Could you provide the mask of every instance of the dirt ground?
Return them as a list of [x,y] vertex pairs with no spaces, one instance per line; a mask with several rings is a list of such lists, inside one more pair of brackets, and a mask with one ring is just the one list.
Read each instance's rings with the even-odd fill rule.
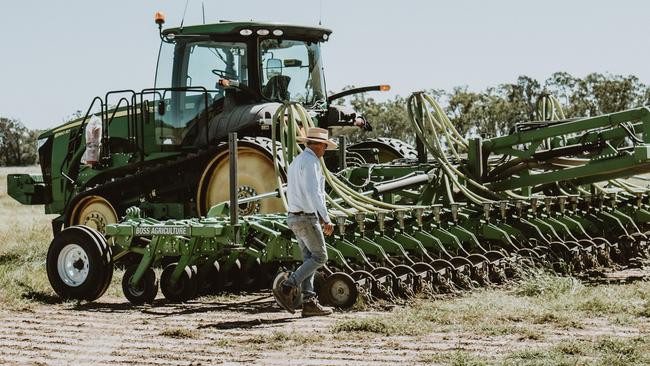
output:
[[[272,301],[266,300],[252,304],[227,304],[196,302],[180,305],[164,305],[135,309],[117,297],[95,303],[80,305],[56,305],[38,306],[26,312],[3,312],[1,316],[0,341],[0,364],[43,364],[54,365],[77,364],[94,364],[209,365],[213,364],[246,365],[254,364],[267,365],[345,365],[415,363],[421,352],[456,348],[459,340],[447,339],[433,335],[424,342],[407,339],[376,339],[333,336],[329,330],[336,320],[354,317],[364,317],[375,313],[338,313],[334,316],[325,318],[305,318],[279,311]],[[293,333],[312,336],[301,342],[292,338]],[[485,348],[489,352],[495,352],[495,344]],[[404,346],[397,346],[396,341],[404,342]]]
[[[504,332],[477,332],[471,329],[456,328],[435,330],[417,335],[390,335],[367,332],[335,332],[336,323],[386,315],[391,310],[337,313],[330,317],[306,318],[280,311],[266,292],[245,295],[203,299],[183,304],[167,304],[160,297],[154,305],[134,308],[122,298],[115,296],[104,297],[92,303],[37,304],[24,309],[0,312],[0,365],[142,364],[153,365],[342,365],[481,364],[486,362],[509,364],[546,364],[517,359],[503,359],[505,355],[579,339],[593,339],[603,336],[611,336],[622,339],[650,338],[650,317],[642,324],[615,325],[597,316],[580,319],[580,327],[558,327],[551,321],[535,325],[521,324],[523,330]],[[611,275],[619,279],[650,275],[650,271],[633,271]],[[40,299],[44,303],[56,299]],[[427,303],[438,300],[421,300]]]

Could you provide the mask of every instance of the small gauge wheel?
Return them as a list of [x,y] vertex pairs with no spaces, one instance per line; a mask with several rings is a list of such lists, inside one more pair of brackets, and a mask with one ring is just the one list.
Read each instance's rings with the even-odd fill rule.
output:
[[122,281],[122,289],[125,296],[130,303],[136,305],[141,305],[147,303],[152,304],[158,292],[158,283],[156,279],[156,276],[152,268],[148,268],[140,280],[140,283],[136,286],[131,285],[130,281],[137,269],[139,265],[130,265],[125,272]]
[[172,283],[171,278],[174,271],[178,263],[172,263],[165,267],[160,278],[160,287],[162,292],[166,299],[173,302],[183,302],[192,299],[197,295],[198,287],[198,282],[194,277],[194,271],[189,267],[185,267],[176,283]]
[[349,309],[355,304],[358,296],[358,291],[354,279],[348,274],[341,272],[337,272],[328,277],[325,283],[325,292],[328,298],[328,303],[336,307],[343,309]]

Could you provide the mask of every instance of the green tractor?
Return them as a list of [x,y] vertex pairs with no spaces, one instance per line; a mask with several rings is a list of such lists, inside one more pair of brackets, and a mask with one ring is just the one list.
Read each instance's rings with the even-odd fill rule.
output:
[[[328,96],[326,92],[320,45],[328,40],[332,31],[322,28],[270,23],[244,22],[228,22],[163,29],[164,15],[157,13],[156,17],[161,39],[154,87],[140,91],[116,90],[94,98],[84,116],[43,133],[38,139],[38,151],[42,174],[14,174],[8,176],[8,194],[23,204],[45,204],[45,214],[59,214],[52,222],[54,234],[64,227],[82,224],[104,232],[107,225],[118,221],[130,206],[138,205],[148,217],[159,219],[177,219],[205,215],[212,205],[228,200],[228,132],[238,132],[239,197],[244,198],[277,190],[277,181],[272,158],[274,148],[271,138],[272,117],[283,102],[296,101],[304,105],[320,126],[336,130],[348,126],[369,128],[369,124],[355,112],[331,102],[352,93],[389,89],[387,85],[359,88]],[[378,139],[351,145],[327,159],[330,169],[336,170],[346,161],[339,159],[347,154],[350,163],[376,162],[416,156],[413,148],[395,139]],[[279,199],[268,199],[240,205],[240,214],[282,212],[283,208]]]

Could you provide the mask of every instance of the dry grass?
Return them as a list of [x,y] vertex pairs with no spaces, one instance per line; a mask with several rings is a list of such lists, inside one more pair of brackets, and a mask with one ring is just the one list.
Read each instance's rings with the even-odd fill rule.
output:
[[650,361],[650,342],[643,337],[621,338],[610,336],[603,336],[590,340],[564,340],[553,346],[530,349],[512,353],[501,363],[505,365],[600,365],[604,366],[647,365]]
[[[399,308],[389,313],[363,318],[338,321],[331,329],[335,334],[346,333],[378,337],[427,336],[433,333],[449,334],[461,338],[515,339],[519,341],[542,346],[485,357],[479,352],[470,352],[461,349],[434,355],[423,355],[423,362],[464,365],[491,364],[523,365],[602,364],[639,364],[650,363],[650,341],[644,340],[650,333],[650,322],[647,317],[650,282],[638,282],[630,284],[589,287],[572,278],[540,272],[530,274],[526,279],[508,289],[481,289],[458,298],[442,301],[419,300],[404,308]],[[631,328],[626,335],[619,336],[621,323]]]
[[185,328],[169,328],[161,331],[159,334],[166,337],[184,339],[193,339],[200,337],[199,331]]
[[7,195],[6,175],[13,173],[39,173],[39,167],[9,167],[0,169],[0,302],[4,307],[19,308],[27,306],[34,301],[43,302],[57,301],[50,287],[45,270],[45,259],[52,234],[50,222],[54,215],[44,215],[44,206],[26,206],[20,204]]

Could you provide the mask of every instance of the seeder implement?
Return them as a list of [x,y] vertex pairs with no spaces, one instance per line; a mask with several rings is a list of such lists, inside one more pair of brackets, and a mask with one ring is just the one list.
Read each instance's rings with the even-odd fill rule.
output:
[[[314,281],[321,301],[344,309],[353,306],[358,299],[398,301],[423,293],[445,293],[502,283],[513,277],[521,266],[546,266],[564,272],[578,273],[614,264],[627,265],[648,254],[648,238],[644,231],[650,221],[647,189],[622,178],[650,170],[650,116],[645,108],[585,119],[524,124],[511,135],[489,139],[466,140],[455,129],[434,100],[419,92],[409,98],[408,110],[422,155],[415,159],[378,164],[357,164],[335,174],[323,167],[329,190],[330,217],[336,224],[335,234],[326,238],[328,262]],[[277,284],[302,261],[302,255],[282,213],[238,215],[238,194],[231,193],[231,200],[212,207],[205,217],[180,220],[157,220],[145,217],[138,208],[130,208],[121,223],[106,226],[107,241],[91,229],[76,226],[64,230],[56,238],[51,260],[60,262],[58,275],[69,282],[54,288],[60,296],[95,300],[105,291],[114,262],[135,256],[140,260],[126,268],[123,284],[124,295],[134,304],[151,303],[160,287],[168,301],[186,301],[205,293],[269,287]],[[249,197],[242,200],[246,205],[270,198],[284,200],[283,169],[301,149],[294,139],[301,128],[314,125],[309,115],[300,104],[286,103],[276,111],[272,128],[273,157],[278,180],[276,193]],[[236,170],[231,170],[231,192],[235,192]],[[84,287],[83,292],[69,290],[80,282]],[[164,268],[158,281],[154,271],[156,267]],[[230,151],[238,151],[233,137]]]

